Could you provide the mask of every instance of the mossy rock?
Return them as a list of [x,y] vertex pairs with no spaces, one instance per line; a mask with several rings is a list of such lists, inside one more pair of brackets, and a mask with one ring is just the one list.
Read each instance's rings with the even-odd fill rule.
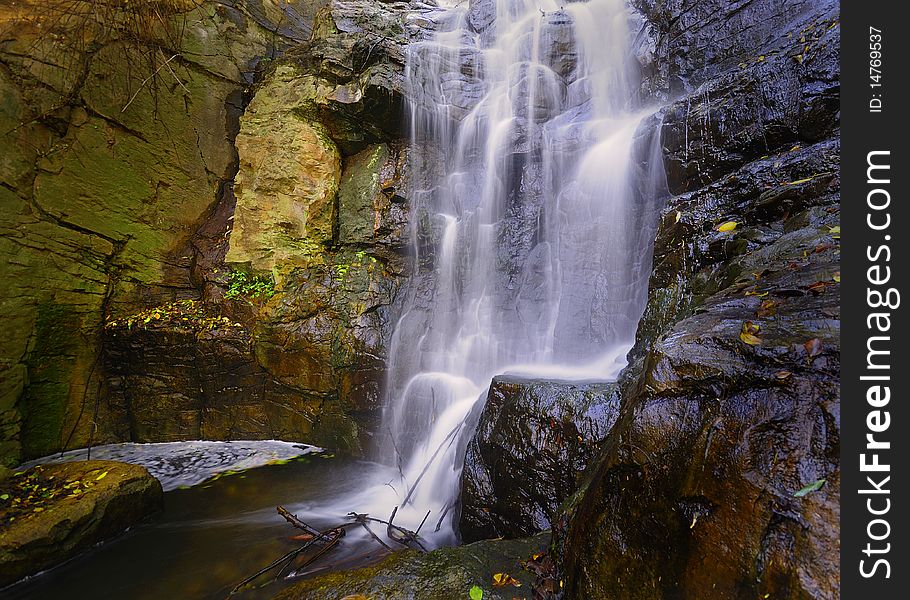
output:
[[[353,570],[335,572],[304,581],[280,593],[274,600],[340,600],[349,596],[364,597],[373,600],[432,600],[468,598],[470,589],[475,585],[483,589],[483,600],[504,600],[531,598],[534,575],[523,569],[519,563],[543,551],[548,543],[549,534],[541,534],[534,537],[516,540],[487,540],[459,547],[441,548],[428,553],[406,550],[391,555],[375,565]],[[514,586],[494,587],[492,581],[495,573],[507,573],[521,583],[521,587]]]
[[82,461],[62,464],[37,466],[29,470],[14,474],[0,483],[0,520],[5,524],[0,540],[0,586],[4,586],[63,562],[99,542],[112,538],[151,514],[161,510],[163,497],[161,485],[144,467],[113,461]]

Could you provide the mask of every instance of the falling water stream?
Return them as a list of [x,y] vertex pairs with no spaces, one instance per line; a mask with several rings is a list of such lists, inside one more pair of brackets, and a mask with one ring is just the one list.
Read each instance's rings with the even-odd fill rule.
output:
[[561,2],[553,0],[497,0],[486,5],[496,14],[465,2],[432,13],[434,35],[410,45],[408,64],[413,179],[411,231],[416,265],[391,342],[381,462],[395,467],[350,500],[361,511],[385,516],[397,505],[396,522],[414,530],[430,515],[420,534],[435,545],[454,542],[463,452],[493,375],[511,372],[555,379],[613,380],[624,365],[646,298],[661,160],[650,161],[654,136],[638,136],[643,119],[654,111],[641,110],[634,100],[640,80],[630,53],[628,9],[624,0]]

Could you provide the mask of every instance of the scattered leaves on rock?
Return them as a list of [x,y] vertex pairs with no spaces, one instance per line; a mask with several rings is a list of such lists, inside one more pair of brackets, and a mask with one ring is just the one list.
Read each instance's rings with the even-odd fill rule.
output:
[[108,471],[94,470],[87,473],[80,479],[70,479],[44,475],[44,469],[40,465],[31,469],[15,473],[0,484],[0,513],[5,520],[12,521],[18,518],[25,518],[49,509],[53,503],[83,495],[108,475]]
[[105,324],[105,329],[113,329],[124,328],[130,331],[134,329],[166,327],[190,329],[195,331],[244,327],[243,323],[235,322],[225,316],[211,315],[204,306],[202,302],[194,300],[180,300],[142,311],[129,316],[110,319]]

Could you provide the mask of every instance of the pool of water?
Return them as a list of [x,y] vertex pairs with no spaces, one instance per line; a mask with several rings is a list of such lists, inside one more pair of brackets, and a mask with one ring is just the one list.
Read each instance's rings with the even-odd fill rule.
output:
[[[0,597],[12,599],[63,598],[117,598],[136,600],[225,599],[237,583],[304,542],[289,539],[300,533],[275,512],[280,504],[321,530],[346,521],[345,515],[359,506],[342,506],[337,499],[356,495],[358,483],[375,476],[382,467],[372,463],[338,458],[325,454],[309,454],[282,464],[259,467],[220,477],[188,489],[175,489],[164,494],[164,511],[116,539],[99,546],[66,563],[2,591]],[[305,571],[307,576],[329,569],[346,568],[371,563],[388,553],[359,528],[351,530],[341,543]],[[239,600],[270,598],[291,581],[284,578],[274,582],[274,572],[256,580],[257,587],[244,589],[232,597]],[[373,515],[385,519],[389,515]],[[385,528],[378,524],[377,532]]]

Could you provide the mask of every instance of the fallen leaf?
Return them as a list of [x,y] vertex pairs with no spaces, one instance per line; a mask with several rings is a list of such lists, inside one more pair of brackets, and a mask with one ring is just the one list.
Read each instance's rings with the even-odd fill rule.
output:
[[721,232],[730,232],[736,229],[738,222],[734,221],[728,221],[723,223],[722,223],[716,227],[716,231]]
[[828,281],[818,281],[808,286],[808,290],[814,294],[818,295],[824,292],[827,287],[834,285]]
[[840,271],[837,271],[833,276],[833,281],[837,283],[840,283],[841,279]]
[[288,538],[292,541],[304,541],[304,542],[313,540],[314,536],[310,534],[300,534],[298,535],[291,536]]
[[682,214],[680,211],[676,211],[675,216],[675,223],[677,223],[681,220]]
[[762,339],[754,335],[744,332],[740,332],[740,339],[745,343],[752,346],[756,346],[761,345]]
[[484,595],[482,590],[478,585],[473,585],[469,592],[469,597],[473,600],[482,600]]
[[0,495],[0,500],[7,500],[10,498],[9,494],[4,494]]
[[813,338],[805,342],[803,346],[810,358],[818,356],[822,350],[822,342],[817,338]]
[[764,299],[761,303],[757,311],[757,316],[761,318],[771,316],[777,313],[777,303],[772,299]]
[[829,229],[829,233],[834,234],[840,234],[841,230],[840,226],[834,226],[830,228]]
[[789,378],[793,374],[789,371],[785,370],[782,370],[777,372],[773,375],[779,380],[784,380]]
[[760,326],[750,321],[744,321],[739,337],[745,343],[752,346],[756,346],[762,344],[762,339],[756,335],[760,330]]
[[820,479],[810,484],[809,484],[793,494],[794,497],[803,497],[810,493],[818,490],[826,483],[826,479]]
[[104,478],[108,475],[108,471],[103,471],[99,476],[95,478],[95,481],[99,481]]
[[510,575],[506,573],[495,573],[493,576],[493,587],[504,587],[508,585],[512,585],[516,587],[520,587],[521,583],[516,579]]

